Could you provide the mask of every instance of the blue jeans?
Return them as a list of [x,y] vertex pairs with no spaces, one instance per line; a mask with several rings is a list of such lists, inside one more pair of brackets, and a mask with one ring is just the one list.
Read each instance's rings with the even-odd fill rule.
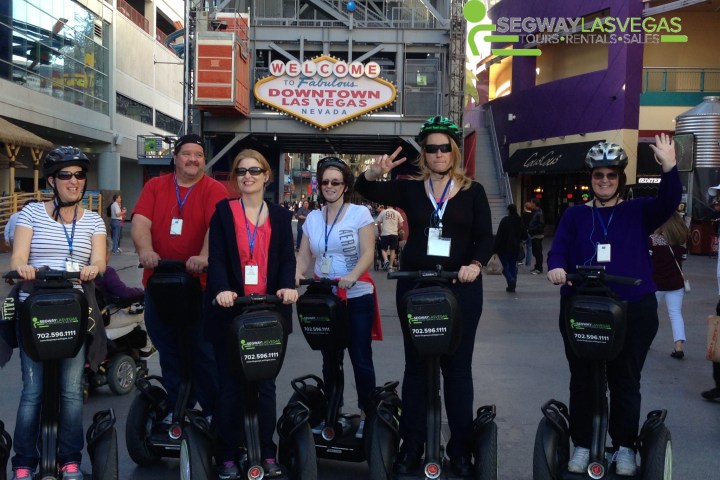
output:
[[[371,335],[375,312],[375,305],[374,294],[368,294],[360,297],[348,299],[348,309],[350,320],[350,339],[348,350],[353,368],[358,399],[358,407],[363,410],[370,395],[376,384],[375,374],[372,356],[372,342]],[[323,376],[326,384],[332,378],[331,373],[332,363],[335,357],[333,352],[323,351]],[[342,361],[344,354],[340,354],[340,360]]]
[[[61,360],[59,366],[58,389],[59,387],[58,463],[62,465],[72,462],[81,463],[84,444],[83,419],[83,395],[82,384],[85,360],[85,349],[84,345],[75,357]],[[13,441],[15,455],[12,459],[13,469],[25,467],[35,470],[40,460],[39,444],[43,383],[43,364],[30,359],[24,351],[20,340],[20,353],[23,387],[19,404]]]
[[[469,459],[472,447],[473,427],[473,394],[472,359],[476,333],[482,311],[483,303],[482,277],[471,283],[458,283],[450,286],[458,300],[462,317],[460,344],[455,352],[451,355],[441,357],[441,369],[444,385],[444,402],[451,436],[446,449],[447,454],[451,460],[464,456]],[[403,453],[422,453],[427,436],[426,411],[426,360],[421,357],[410,342],[404,341],[405,369],[402,387],[403,410],[400,422],[400,433],[403,440]],[[412,287],[412,281],[398,280],[396,294],[397,304],[400,305],[402,296]],[[406,329],[408,324],[401,320],[401,328]]]
[[112,252],[114,253],[118,252],[121,234],[122,228],[122,224],[121,220],[117,219],[112,219],[111,224]]
[[524,241],[525,249],[525,266],[530,266],[533,258],[532,245],[532,239],[533,238],[529,237]]
[[515,287],[516,285],[518,268],[517,263],[516,255],[509,253],[499,255],[499,258],[503,266],[503,274],[506,280],[509,287]]
[[144,315],[146,328],[153,344],[158,351],[162,376],[162,383],[168,395],[168,408],[173,409],[177,401],[182,375],[182,355],[191,360],[191,374],[193,385],[190,401],[187,407],[192,407],[196,399],[200,404],[205,416],[213,414],[217,395],[217,373],[212,346],[205,338],[203,331],[203,320],[197,321],[191,328],[190,334],[191,340],[191,352],[180,351],[179,327],[160,318],[150,295],[146,289]]
[[303,232],[301,224],[297,229],[296,242],[296,250],[299,250],[301,243],[302,238],[303,236]]

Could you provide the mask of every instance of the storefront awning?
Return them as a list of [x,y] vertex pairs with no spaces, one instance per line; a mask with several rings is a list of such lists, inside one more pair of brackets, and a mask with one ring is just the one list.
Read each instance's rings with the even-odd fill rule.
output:
[[585,171],[585,158],[589,150],[597,141],[584,142],[536,147],[516,150],[504,165],[505,172],[511,174],[549,174]]

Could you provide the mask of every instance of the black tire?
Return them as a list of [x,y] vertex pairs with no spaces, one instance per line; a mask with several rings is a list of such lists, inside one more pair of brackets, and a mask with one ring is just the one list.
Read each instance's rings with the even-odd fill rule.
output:
[[663,425],[658,427],[657,431],[649,435],[641,451],[642,456],[641,461],[642,480],[668,480],[672,478],[672,444],[670,431]]
[[493,421],[485,425],[480,432],[476,435],[474,449],[473,453],[475,458],[475,480],[497,480],[498,476],[497,430],[497,424]]
[[[556,480],[556,472],[551,470],[546,457],[544,441],[544,437],[548,429],[555,429],[544,416],[540,422],[536,433],[533,456],[533,480]],[[556,457],[556,465],[558,461]]]
[[109,364],[106,374],[108,385],[111,391],[117,395],[124,395],[130,392],[134,389],[134,385],[136,378],[137,367],[133,358],[125,354],[119,354],[113,358]]
[[97,442],[91,458],[92,468],[92,480],[119,480],[119,463],[118,456],[117,435],[114,427],[105,433]]
[[[150,444],[150,438],[153,426],[162,420],[164,408],[156,408],[152,401],[141,392],[134,399],[130,407],[126,420],[126,444],[129,456],[138,466],[148,466],[160,460],[161,454]],[[159,405],[165,406],[167,395],[163,389],[157,386],[151,386],[148,393]]]
[[289,480],[315,480],[317,477],[317,460],[314,440],[309,423],[305,422],[297,428],[290,439],[286,443],[285,448],[281,448],[279,452],[279,460],[281,464],[287,468]]
[[369,469],[369,478],[376,480],[390,480],[395,478],[393,471],[393,467],[398,453],[399,443],[395,433],[377,416],[373,416],[371,425],[366,424],[365,428],[366,436],[366,452]]
[[180,476],[181,480],[202,480],[214,478],[214,467],[212,461],[212,442],[209,433],[202,431],[197,425],[190,423],[184,429],[180,449]]

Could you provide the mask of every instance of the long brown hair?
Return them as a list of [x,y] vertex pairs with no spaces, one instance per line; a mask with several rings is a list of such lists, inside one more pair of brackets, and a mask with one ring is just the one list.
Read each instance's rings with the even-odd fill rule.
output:
[[677,213],[673,213],[673,215],[662,225],[654,232],[657,234],[662,234],[666,239],[669,245],[676,246],[685,245],[688,240],[690,232],[682,216]]

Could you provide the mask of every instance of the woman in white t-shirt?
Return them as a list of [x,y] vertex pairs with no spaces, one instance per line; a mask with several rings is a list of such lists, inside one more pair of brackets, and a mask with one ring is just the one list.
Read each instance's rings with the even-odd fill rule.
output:
[[[375,288],[368,270],[374,259],[375,233],[374,221],[367,208],[349,203],[355,177],[348,165],[339,158],[327,156],[318,163],[317,177],[320,184],[320,195],[326,204],[321,210],[314,210],[308,215],[303,227],[303,236],[297,258],[296,280],[303,279],[314,258],[313,272],[316,277],[339,279],[338,296],[347,299],[351,333],[348,351],[353,367],[357,391],[359,408],[364,411],[366,401],[375,386],[375,375],[371,346],[373,325],[376,319],[376,301]],[[323,351],[323,375],[327,383],[330,367],[329,362],[334,361],[330,353]]]
[[[104,222],[98,214],[82,207],[82,201],[87,185],[87,174],[90,163],[85,154],[73,147],[59,147],[46,155],[43,170],[48,185],[53,191],[53,200],[29,204],[21,211],[17,224],[10,268],[16,271],[24,281],[33,282],[37,268],[47,267],[54,270],[78,272],[82,283],[91,282],[106,270],[106,232]],[[82,480],[83,476],[80,466],[84,444],[83,425],[83,400],[82,379],[86,357],[91,366],[97,363],[90,354],[92,349],[86,343],[73,358],[59,360],[59,418],[57,458],[63,480]],[[27,355],[19,338],[19,342],[23,385],[13,440],[15,455],[12,459],[13,479],[31,479],[40,461],[38,447],[42,398],[42,363],[33,360]],[[103,327],[96,327],[94,337],[103,344],[106,340]],[[20,293],[20,301],[24,301],[27,295]]]

